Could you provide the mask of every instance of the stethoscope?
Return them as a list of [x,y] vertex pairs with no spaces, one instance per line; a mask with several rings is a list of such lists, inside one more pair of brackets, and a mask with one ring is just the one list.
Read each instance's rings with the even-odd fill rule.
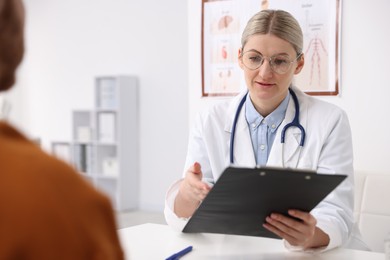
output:
[[[284,168],[284,153],[285,135],[288,128],[292,127],[296,127],[300,129],[301,135],[300,144],[299,142],[300,149],[299,153],[298,158],[300,157],[301,149],[303,147],[305,140],[305,130],[299,121],[299,112],[300,108],[299,104],[298,99],[294,91],[290,88],[289,87],[289,91],[293,99],[295,107],[295,114],[293,120],[289,123],[284,126],[281,132],[282,154],[282,164]],[[230,145],[230,163],[233,164],[234,162],[234,144],[235,132],[238,118],[246,99],[246,95],[244,95],[238,106],[234,119],[231,132]]]

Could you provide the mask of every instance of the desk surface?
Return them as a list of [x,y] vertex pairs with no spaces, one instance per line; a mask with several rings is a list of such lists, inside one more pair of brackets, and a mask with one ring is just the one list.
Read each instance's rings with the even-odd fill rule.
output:
[[122,229],[118,231],[121,242],[127,258],[132,260],[149,259],[164,259],[173,254],[191,245],[193,246],[193,250],[181,259],[245,259],[279,260],[280,259],[292,260],[311,259],[326,260],[330,259],[347,260],[385,260],[385,255],[381,253],[370,252],[346,249],[336,249],[320,254],[316,254],[296,252],[291,252],[284,248],[282,240],[256,237],[214,234],[191,234],[178,232],[174,231],[166,225],[154,224],[145,224]]

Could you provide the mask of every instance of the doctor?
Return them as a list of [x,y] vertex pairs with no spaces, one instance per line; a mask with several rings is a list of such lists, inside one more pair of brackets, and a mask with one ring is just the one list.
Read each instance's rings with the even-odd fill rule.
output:
[[[289,210],[289,215],[302,221],[274,213],[264,219],[264,227],[284,239],[287,248],[297,250],[327,250],[340,246],[367,249],[354,226],[353,211],[353,159],[350,127],[347,116],[340,108],[306,95],[292,85],[293,76],[301,72],[304,65],[303,44],[303,36],[299,24],[289,13],[279,10],[264,10],[252,16],[243,32],[239,54],[239,64],[244,73],[248,91],[228,101],[219,104],[198,116],[190,136],[184,176],[169,188],[166,199],[165,214],[167,223],[177,229],[181,230],[209,191],[224,169],[232,163],[237,166],[246,167],[253,167],[257,165],[309,169],[328,174],[345,174],[349,177],[333,192],[311,212],[304,212],[294,209]],[[293,122],[291,127],[285,126]]]

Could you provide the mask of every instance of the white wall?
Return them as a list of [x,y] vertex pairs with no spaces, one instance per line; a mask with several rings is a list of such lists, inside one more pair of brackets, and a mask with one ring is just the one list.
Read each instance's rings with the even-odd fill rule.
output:
[[[388,113],[390,112],[390,82],[389,78],[390,64],[390,30],[386,29],[390,21],[390,0],[377,0],[369,3],[363,0],[342,0],[342,21],[341,72],[341,79],[340,83],[341,95],[334,97],[320,97],[323,99],[336,104],[345,109],[349,116],[353,135],[355,162],[355,170],[370,172],[385,172],[389,174],[388,165],[390,141],[390,122]],[[189,117],[191,123],[195,112],[219,101],[215,98],[201,98],[201,54],[200,50],[201,10],[201,0],[189,1],[189,26],[190,30],[189,43],[189,92],[190,100]]]
[[390,174],[388,167],[388,148],[390,144],[390,123],[387,118],[390,111],[390,85],[389,81],[390,57],[390,31],[384,26],[390,23],[390,17],[388,12],[390,8],[390,0],[376,0],[367,5],[367,1],[359,0],[344,0],[343,3],[341,61],[341,86],[342,96],[338,98],[328,98],[326,99],[346,109],[350,119],[353,137],[355,160],[355,168],[360,171],[385,172]]
[[181,175],[185,157],[188,129],[187,44],[187,2],[182,0],[155,1],[105,0],[84,1],[74,0],[25,0],[27,14],[26,49],[26,56],[19,74],[18,86],[8,95],[13,104],[11,119],[28,134],[42,139],[43,145],[47,150],[52,140],[71,140],[71,110],[76,109],[89,109],[93,107],[93,85],[95,76],[108,75],[129,74],[138,76],[140,84],[140,123],[140,208],[152,210],[162,210],[165,192],[169,185]]

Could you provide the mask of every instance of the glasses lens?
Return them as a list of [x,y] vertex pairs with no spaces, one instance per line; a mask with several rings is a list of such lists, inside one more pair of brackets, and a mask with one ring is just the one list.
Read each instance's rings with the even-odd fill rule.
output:
[[252,52],[250,51],[244,53],[242,59],[243,64],[249,69],[254,70],[260,67],[263,62],[263,56],[256,52]]
[[284,55],[278,55],[271,57],[270,62],[271,67],[275,73],[283,74],[287,72],[290,69],[292,62],[289,57],[290,56]]
[[[290,68],[292,63],[293,63],[288,55],[284,55],[283,54],[279,55],[271,56],[270,61],[270,66],[271,68],[275,73],[282,74],[286,73]],[[257,69],[263,64],[264,58],[261,54],[251,51],[249,51],[244,53],[242,57],[242,61],[245,66],[246,67],[251,70],[255,70]]]

